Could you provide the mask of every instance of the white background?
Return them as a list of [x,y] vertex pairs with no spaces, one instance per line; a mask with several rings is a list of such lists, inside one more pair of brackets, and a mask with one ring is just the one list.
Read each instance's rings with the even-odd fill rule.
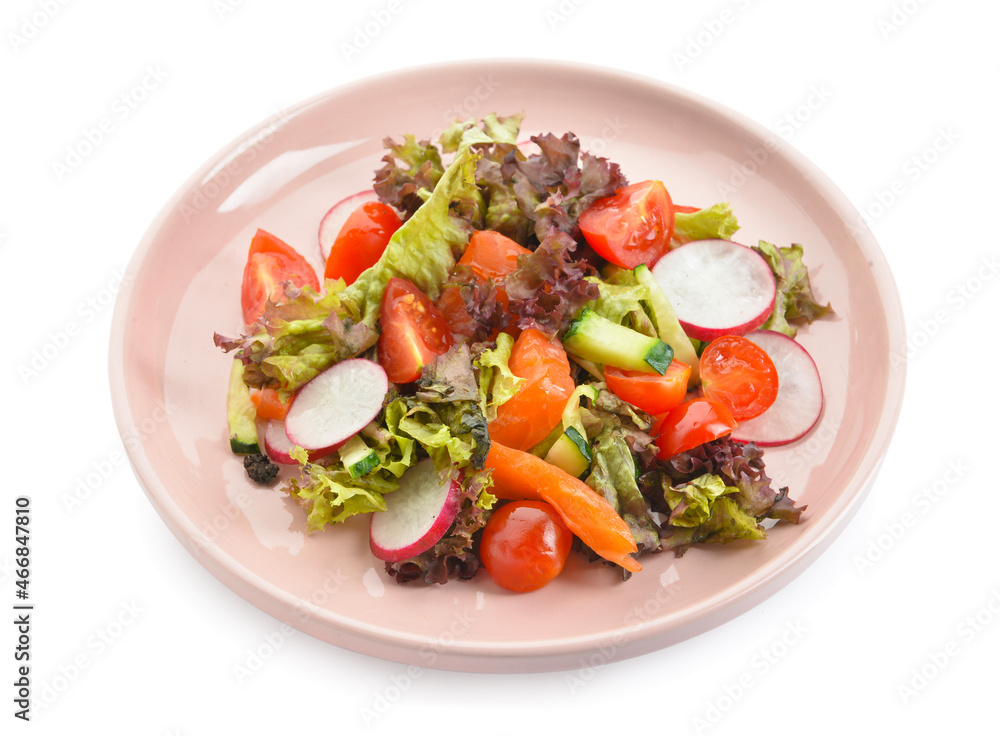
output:
[[[7,295],[1,363],[10,388],[4,404],[0,606],[14,604],[13,498],[24,493],[32,498],[32,724],[14,721],[14,626],[0,623],[0,730],[68,733],[89,724],[105,734],[324,733],[403,730],[424,722],[441,731],[500,733],[578,727],[664,733],[875,733],[885,728],[913,733],[966,732],[994,714],[1000,634],[1000,576],[996,562],[996,373],[998,100],[1000,6],[990,2],[723,0],[715,2],[459,2],[363,0],[347,3],[186,0],[164,3],[7,1],[0,15],[0,253]],[[498,677],[419,670],[338,649],[302,634],[282,635],[278,623],[228,591],[186,554],[160,521],[126,464],[112,415],[106,369],[112,293],[137,243],[159,208],[201,163],[245,129],[308,96],[377,73],[428,62],[509,56],[572,60],[640,72],[714,99],[774,130],[818,165],[865,212],[894,272],[906,314],[910,356],[904,410],[877,483],[853,522],[817,563],[762,605],[724,626],[664,651],[588,671]],[[53,167],[106,116],[114,127],[69,173]],[[123,116],[120,99],[144,79],[152,89]],[[51,344],[59,349],[30,372],[33,355]],[[79,483],[100,470],[105,476],[85,493]],[[236,667],[257,664],[251,677],[238,678]]]

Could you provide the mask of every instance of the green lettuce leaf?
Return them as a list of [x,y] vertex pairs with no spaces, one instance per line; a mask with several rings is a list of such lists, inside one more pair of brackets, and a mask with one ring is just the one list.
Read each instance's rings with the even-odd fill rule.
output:
[[479,372],[478,386],[479,390],[479,406],[488,423],[494,421],[497,416],[497,408],[515,396],[524,382],[523,378],[517,376],[508,368],[514,339],[508,333],[498,333],[495,348],[483,350],[474,363]]
[[403,213],[405,219],[412,215],[427,199],[444,172],[439,150],[428,141],[417,142],[414,136],[406,134],[402,143],[398,144],[388,138],[383,142],[389,152],[383,157],[383,166],[375,173],[374,188],[380,200]]
[[413,397],[398,397],[389,402],[385,409],[385,426],[398,442],[416,441],[433,460],[438,472],[444,472],[448,466],[455,465],[461,467],[468,465],[482,469],[489,449],[489,436],[486,422],[476,401],[428,403]]
[[670,487],[666,492],[666,500],[671,512],[668,522],[676,526],[693,527],[706,523],[711,516],[713,503],[721,496],[739,491],[734,487],[727,487],[719,476],[707,474],[676,487]]
[[625,521],[633,535],[640,551],[658,549],[660,544],[659,530],[649,514],[645,500],[637,484],[637,466],[624,433],[621,429],[612,426],[598,435],[592,446],[592,470],[585,483],[604,497]]
[[312,531],[320,530],[329,524],[341,523],[353,515],[382,510],[386,508],[383,495],[399,488],[396,478],[378,469],[359,478],[354,478],[341,462],[327,466],[309,462],[307,453],[299,447],[292,450],[292,457],[300,463],[300,477],[291,477],[283,487],[307,512],[307,530]]
[[499,117],[494,113],[489,113],[480,120],[471,118],[463,121],[457,120],[440,135],[441,149],[446,153],[452,153],[477,144],[490,145],[494,143],[516,145],[520,126],[525,114],[519,113],[511,116]]
[[676,212],[675,217],[673,237],[678,243],[686,243],[694,240],[707,239],[729,239],[739,228],[736,218],[727,203],[719,203],[708,208],[704,208],[692,213]]
[[438,298],[441,286],[445,283],[467,244],[471,233],[470,210],[478,210],[481,199],[475,180],[475,169],[479,154],[473,149],[467,148],[460,152],[446,170],[427,200],[393,235],[379,261],[360,275],[356,281],[345,290],[344,295],[358,304],[365,324],[374,327],[378,319],[383,292],[389,280],[395,276],[410,281],[433,301]]
[[324,294],[318,294],[309,287],[299,290],[292,288],[286,289],[286,301],[278,305],[269,301],[251,333],[234,339],[215,334],[215,344],[227,351],[236,350],[236,357],[245,362],[244,380],[249,386],[258,388],[269,386],[291,393],[333,363],[359,356],[376,344],[379,335],[370,327],[357,321],[360,313],[357,304],[344,296],[344,282],[329,280]]
[[792,337],[797,333],[796,323],[809,323],[824,316],[832,311],[829,303],[824,306],[817,302],[813,294],[807,269],[803,262],[803,247],[797,244],[781,248],[762,240],[753,249],[765,259],[775,276],[777,291],[774,308],[771,315],[761,328],[777,331]]

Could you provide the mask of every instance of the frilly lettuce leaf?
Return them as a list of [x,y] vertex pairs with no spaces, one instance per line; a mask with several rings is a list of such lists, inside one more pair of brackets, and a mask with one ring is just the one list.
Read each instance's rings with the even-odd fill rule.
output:
[[739,228],[736,218],[727,203],[719,203],[707,208],[703,208],[692,213],[676,212],[675,217],[673,236],[674,240],[679,243],[686,243],[694,240],[709,239],[729,239]]
[[358,305],[343,294],[343,281],[329,280],[323,294],[318,294],[309,287],[299,290],[292,288],[286,289],[286,301],[278,305],[269,301],[250,333],[237,338],[228,338],[215,333],[215,344],[226,351],[237,350],[236,356],[244,362],[244,382],[253,387],[273,386],[290,393],[335,362],[357,357],[376,344],[379,335],[370,327],[357,321],[359,314]]
[[508,365],[514,340],[508,333],[499,333],[496,340],[496,348],[483,350],[475,360],[475,364],[479,372],[479,406],[487,421],[491,422],[496,419],[498,407],[515,396],[525,380],[513,374]]
[[830,305],[820,305],[814,298],[807,269],[803,262],[803,247],[797,244],[781,248],[762,240],[753,249],[762,256],[771,268],[776,280],[777,290],[774,308],[771,315],[761,328],[778,331],[793,338],[797,332],[796,322],[811,322],[824,316],[832,311]]
[[737,488],[731,486],[727,487],[719,476],[706,474],[678,486],[672,487],[666,490],[666,500],[671,512],[668,522],[676,526],[693,527],[703,524],[708,521],[712,514],[712,507],[716,499],[726,494],[737,492]]
[[398,483],[395,477],[378,469],[359,478],[354,478],[341,462],[327,466],[309,462],[307,453],[299,447],[292,450],[292,457],[300,463],[300,477],[291,477],[283,487],[307,512],[307,530],[312,531],[322,530],[328,524],[339,523],[356,514],[380,511],[386,508],[383,495],[398,489]]

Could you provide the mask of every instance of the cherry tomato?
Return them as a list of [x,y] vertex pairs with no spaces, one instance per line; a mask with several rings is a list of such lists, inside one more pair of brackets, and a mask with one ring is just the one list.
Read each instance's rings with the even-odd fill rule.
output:
[[470,314],[462,295],[460,286],[456,284],[446,284],[442,289],[439,297],[435,305],[442,314],[453,336],[460,336],[468,339],[476,332],[477,324]]
[[484,566],[498,585],[516,592],[533,591],[546,585],[562,571],[571,547],[573,534],[552,506],[542,501],[515,501],[501,506],[494,511],[483,531],[480,549],[480,557]]
[[661,416],[653,431],[659,433],[655,440],[658,451],[657,455],[659,459],[666,460],[675,455],[730,433],[738,425],[726,406],[710,398],[700,397],[685,401],[665,415]]
[[364,203],[349,215],[332,246],[326,262],[325,279],[343,278],[346,284],[352,284],[362,272],[376,263],[382,255],[391,237],[402,224],[400,219],[394,210],[386,204],[377,201]]
[[692,367],[674,358],[664,375],[630,370],[609,366],[605,367],[604,374],[607,385],[610,391],[623,400],[652,415],[658,415],[669,411],[684,401],[687,391],[687,386]]
[[391,278],[386,286],[381,307],[381,332],[378,342],[378,352],[379,362],[386,371],[389,380],[395,383],[407,383],[417,380],[420,376],[422,367],[431,362],[436,356],[447,352],[453,343],[453,337],[443,316],[426,295],[410,282],[400,278]]
[[600,256],[621,267],[632,268],[644,263],[651,267],[668,249],[671,241],[674,219],[673,205],[665,186],[660,181],[645,181],[618,190],[614,196],[598,200],[579,217],[579,225],[586,240]]
[[767,353],[754,343],[743,337],[727,335],[715,339],[706,346],[700,358],[701,383],[704,395],[725,405],[737,421],[743,421],[758,416],[771,406],[778,394],[778,376],[775,366]]
[[245,325],[254,323],[263,311],[267,300],[280,301],[285,297],[284,283],[288,281],[298,287],[309,286],[318,291],[319,281],[313,268],[297,251],[270,233],[259,229],[253,237],[244,271],[241,294],[241,303]]
[[510,369],[516,376],[525,379],[516,395],[498,407],[496,419],[489,424],[490,437],[512,449],[527,450],[542,441],[559,423],[567,401],[575,388],[566,354],[562,346],[550,340],[538,329],[529,329],[522,332],[513,344],[509,364]]

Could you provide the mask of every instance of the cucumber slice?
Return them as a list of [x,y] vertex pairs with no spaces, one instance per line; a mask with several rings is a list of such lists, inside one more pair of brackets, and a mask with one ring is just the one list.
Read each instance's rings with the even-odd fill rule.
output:
[[592,456],[589,444],[576,428],[571,426],[567,428],[557,439],[545,456],[545,461],[578,478],[591,468]]
[[230,375],[227,397],[227,411],[231,450],[234,454],[260,454],[257,432],[256,423],[256,409],[251,400],[249,389],[243,381],[243,375],[244,367],[242,361],[234,359]]
[[662,288],[653,277],[649,268],[645,264],[641,264],[634,269],[634,276],[639,284],[647,287],[649,294],[649,300],[660,339],[669,344],[678,360],[690,366],[691,370],[688,384],[690,388],[700,383],[699,358],[693,343],[683,330],[672,306]]
[[595,401],[598,393],[594,386],[585,384],[577,387],[568,400],[562,416],[560,434],[545,454],[543,459],[578,478],[591,467],[592,455],[580,415],[580,399],[585,396]]
[[369,473],[379,465],[379,459],[375,450],[369,447],[359,435],[355,435],[346,441],[338,450],[342,462],[353,478],[357,478]]
[[585,308],[569,327],[563,339],[564,349],[582,359],[626,369],[664,374],[673,358],[673,351],[670,345],[655,337],[651,337],[602,317],[591,309]]

